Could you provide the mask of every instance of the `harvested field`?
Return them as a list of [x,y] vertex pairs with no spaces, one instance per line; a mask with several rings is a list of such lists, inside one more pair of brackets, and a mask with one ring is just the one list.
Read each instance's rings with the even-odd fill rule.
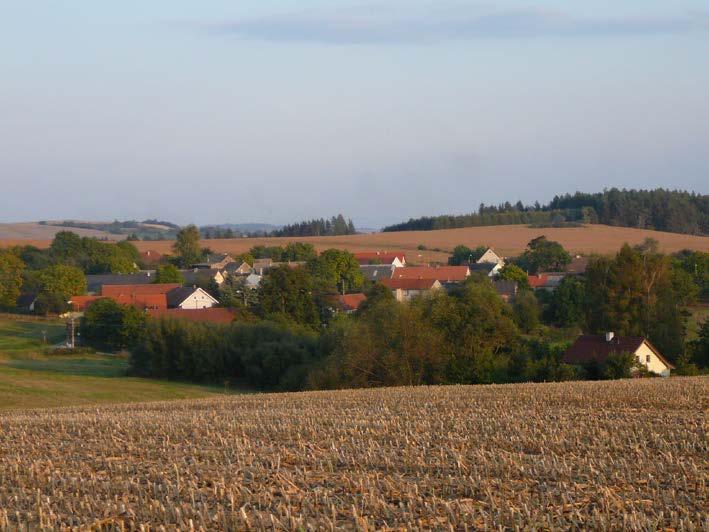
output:
[[704,531],[709,525],[709,466],[707,455],[709,377],[578,383],[434,387],[260,395],[176,402],[0,413],[0,528],[102,527],[106,529],[136,529],[142,526],[187,529],[332,530],[337,529],[454,529],[509,528],[639,530],[666,528]]
[[[449,252],[459,243],[469,246],[488,245],[504,255],[511,256],[522,252],[530,240],[541,235],[560,242],[570,252],[583,254],[598,253],[602,254],[617,252],[624,243],[638,244],[648,237],[659,240],[661,251],[672,252],[687,249],[709,251],[709,237],[705,237],[645,230],[597,225],[574,228],[531,228],[519,225],[480,227],[442,230],[360,234],[334,237],[306,237],[203,240],[203,244],[217,252],[242,253],[257,245],[282,245],[296,241],[312,243],[318,251],[330,248],[348,249],[353,252],[378,250],[403,251],[411,262],[446,261]],[[135,243],[140,250],[152,249],[164,253],[171,253],[173,241],[143,241]],[[21,242],[0,240],[0,247]],[[32,244],[47,247],[51,241],[36,241]],[[427,250],[418,250],[419,245],[425,246]]]
[[48,241],[52,239],[57,232],[68,230],[80,235],[89,237],[104,238],[114,240],[121,239],[120,235],[113,235],[107,232],[92,229],[74,228],[47,225],[31,222],[24,223],[0,223],[0,247],[17,244],[20,245],[31,244],[40,247],[46,247]]

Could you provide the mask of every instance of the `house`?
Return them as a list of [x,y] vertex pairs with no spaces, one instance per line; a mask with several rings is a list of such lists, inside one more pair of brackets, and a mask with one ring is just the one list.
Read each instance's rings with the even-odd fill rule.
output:
[[221,270],[210,268],[195,268],[188,270],[181,270],[181,273],[184,279],[185,285],[207,285],[210,281],[214,281],[217,285],[221,285],[225,281],[225,277]]
[[481,273],[489,277],[494,277],[498,275],[500,270],[502,269],[502,265],[499,263],[483,262],[485,263],[474,263],[469,265],[468,267],[471,274],[476,273]]
[[251,289],[255,289],[259,287],[263,276],[252,273],[247,276],[244,282],[244,287]]
[[392,279],[382,279],[382,284],[391,290],[396,300],[400,302],[404,302],[418,296],[429,294],[442,288],[441,282],[435,279],[411,278],[394,278]]
[[137,273],[129,274],[92,274],[86,275],[87,283],[87,291],[92,294],[101,293],[101,287],[104,285],[141,285],[150,284],[155,281],[155,270],[145,270]]
[[517,282],[513,281],[505,280],[501,280],[499,281],[494,281],[493,285],[499,296],[506,302],[512,301],[517,294],[518,290]]
[[197,309],[187,309],[177,308],[148,310],[148,315],[154,319],[170,318],[202,323],[206,323],[229,324],[235,320],[236,314],[233,309],[216,307],[211,308]]
[[177,283],[151,283],[153,284],[117,285],[102,285],[100,295],[106,297],[116,297],[125,294],[139,294],[143,295],[152,294],[166,294],[173,289],[181,287],[181,285]]
[[23,293],[17,298],[16,303],[16,307],[18,311],[23,312],[35,312],[35,305],[38,295],[37,293]]
[[360,265],[373,264],[383,264],[392,265],[398,268],[406,266],[406,259],[405,254],[396,252],[378,252],[363,252],[353,253],[354,257],[358,261]]
[[247,275],[253,272],[253,267],[246,262],[242,262],[240,263],[235,261],[226,265],[223,271],[228,275],[237,275],[235,276]]
[[415,279],[436,280],[443,284],[450,283],[463,282],[470,274],[470,270],[468,266],[418,266],[416,267],[408,267],[396,268],[392,275],[392,279]]
[[565,352],[562,359],[564,363],[575,365],[583,365],[594,361],[602,364],[610,354],[631,353],[635,356],[636,362],[646,367],[649,371],[665,377],[669,375],[674,366],[644,337],[624,337],[616,336],[613,332],[609,332],[604,335],[581,335]]
[[171,290],[166,294],[167,302],[167,307],[171,309],[177,308],[182,309],[200,309],[211,308],[218,304],[218,300],[213,297],[203,289],[198,287],[178,287]]
[[360,306],[367,298],[364,293],[355,293],[351,294],[339,295],[338,300],[339,305],[343,312],[348,313],[352,313],[358,310]]
[[395,265],[371,265],[368,264],[364,265],[360,265],[360,271],[365,279],[374,282],[378,281],[382,279],[387,279],[391,278],[395,269]]
[[271,268],[273,263],[272,259],[268,258],[264,258],[262,259],[255,259],[254,261],[252,273],[259,275],[263,275],[265,273]]
[[579,255],[576,255],[566,269],[567,274],[572,275],[584,275],[588,266],[590,258]]
[[234,258],[225,253],[223,254],[213,254],[207,255],[203,261],[195,264],[191,265],[192,268],[213,269],[221,270],[225,268],[227,264],[231,263],[236,262]]
[[540,289],[548,291],[553,291],[559,286],[567,274],[564,272],[542,272],[535,275],[528,275],[528,281],[531,289]]
[[488,248],[483,255],[475,262],[478,264],[497,264],[501,267],[503,267],[505,263],[504,258],[501,257],[490,248]]
[[85,312],[88,307],[94,302],[100,299],[111,299],[117,303],[123,305],[131,305],[141,310],[150,309],[167,309],[167,300],[165,294],[147,294],[123,293],[119,294],[106,296],[100,295],[84,295],[72,296],[70,302],[72,312]]
[[161,262],[163,258],[163,254],[162,254],[157,251],[153,250],[148,250],[139,252],[140,262],[145,265],[155,265]]

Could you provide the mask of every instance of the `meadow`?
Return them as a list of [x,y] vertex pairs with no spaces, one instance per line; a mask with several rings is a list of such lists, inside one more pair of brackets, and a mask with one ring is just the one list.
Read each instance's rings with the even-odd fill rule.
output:
[[707,452],[709,377],[594,382],[402,388],[287,394],[259,394],[172,402],[7,412],[0,415],[0,529],[81,528],[103,529],[276,530],[395,530],[552,529],[705,530],[709,524],[709,466]]
[[21,319],[0,317],[0,410],[24,408],[36,408],[90,404],[194,398],[209,396],[221,392],[214,388],[172,382],[126,377],[128,362],[124,357],[99,353],[63,355],[53,351],[53,347],[64,339],[65,324],[61,321]]

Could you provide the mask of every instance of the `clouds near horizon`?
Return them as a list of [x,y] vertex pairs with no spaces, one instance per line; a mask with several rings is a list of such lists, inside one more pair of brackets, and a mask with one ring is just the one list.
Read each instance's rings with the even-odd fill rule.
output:
[[536,8],[518,9],[485,7],[480,5],[455,5],[441,3],[426,5],[412,5],[393,8],[385,4],[374,4],[366,6],[304,10],[255,18],[247,18],[208,25],[211,31],[230,34],[243,38],[279,42],[303,42],[337,44],[416,44],[437,43],[452,40],[497,39],[521,39],[547,37],[561,38],[631,36],[709,32],[709,11],[660,16],[637,15],[617,17],[583,17],[556,10]]

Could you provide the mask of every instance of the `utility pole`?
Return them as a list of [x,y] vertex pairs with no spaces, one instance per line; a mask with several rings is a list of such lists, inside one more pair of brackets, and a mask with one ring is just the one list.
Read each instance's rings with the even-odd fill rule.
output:
[[73,315],[67,323],[67,346],[73,349],[75,346],[75,319]]

